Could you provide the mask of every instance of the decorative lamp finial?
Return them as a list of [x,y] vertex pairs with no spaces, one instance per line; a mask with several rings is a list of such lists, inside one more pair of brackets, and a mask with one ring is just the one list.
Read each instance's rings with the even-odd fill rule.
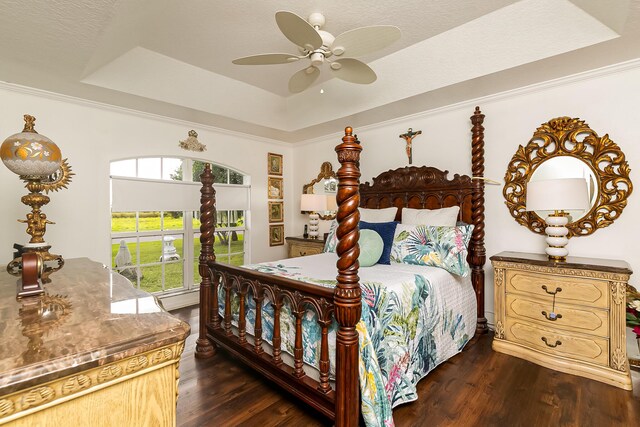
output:
[[26,114],[23,116],[25,123],[24,127],[22,132],[26,132],[37,133],[34,128],[36,119],[35,117],[28,114]]

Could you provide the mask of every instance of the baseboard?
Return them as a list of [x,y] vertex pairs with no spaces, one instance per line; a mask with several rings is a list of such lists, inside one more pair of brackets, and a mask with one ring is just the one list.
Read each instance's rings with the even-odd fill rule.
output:
[[190,291],[167,295],[159,296],[158,297],[166,311],[170,311],[189,306],[197,305],[199,302],[199,289],[195,289]]

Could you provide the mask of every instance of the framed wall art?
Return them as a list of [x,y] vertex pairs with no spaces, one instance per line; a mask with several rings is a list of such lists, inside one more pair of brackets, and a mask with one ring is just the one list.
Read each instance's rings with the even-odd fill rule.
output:
[[284,244],[284,224],[278,224],[276,225],[269,225],[269,246],[278,246]]
[[283,222],[283,214],[284,216],[283,207],[283,201],[278,201],[272,202],[268,202],[269,216],[269,223],[278,222]]
[[276,177],[268,177],[268,199],[272,200],[275,199],[283,199],[283,179]]
[[272,153],[268,153],[268,175],[274,175],[283,176],[283,155]]

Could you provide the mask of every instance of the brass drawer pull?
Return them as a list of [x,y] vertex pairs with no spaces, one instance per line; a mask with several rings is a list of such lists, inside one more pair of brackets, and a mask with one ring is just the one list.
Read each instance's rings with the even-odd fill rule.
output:
[[563,344],[560,342],[562,341],[556,340],[555,344],[549,344],[546,337],[541,337],[542,341],[549,347],[553,348],[558,347],[556,346]]
[[548,315],[546,311],[541,311],[542,315],[548,320],[551,321],[555,321],[558,319],[562,318],[562,316],[561,314],[557,314],[553,312],[550,312]]
[[555,295],[557,293],[562,291],[562,288],[558,287],[557,287],[555,291],[551,292],[547,289],[546,285],[542,285],[542,289],[547,293],[551,295]]

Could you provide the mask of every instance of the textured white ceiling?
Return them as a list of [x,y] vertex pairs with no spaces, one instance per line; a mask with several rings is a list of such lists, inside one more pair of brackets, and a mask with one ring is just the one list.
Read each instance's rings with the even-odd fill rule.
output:
[[[251,0],[217,1],[195,0],[75,0],[0,0],[0,80],[21,84],[283,140],[299,140],[331,132],[335,123],[346,117],[358,125],[459,101],[463,98],[495,92],[640,56],[637,39],[640,32],[640,0],[487,0],[472,2],[465,0],[342,1]],[[362,58],[378,73],[378,81],[371,85],[355,85],[334,79],[326,72],[310,90],[292,96],[286,89],[289,77],[303,66],[297,63],[271,66],[235,66],[230,60],[242,56],[270,52],[296,53],[296,48],[279,32],[274,17],[276,10],[290,10],[304,17],[318,10],[328,18],[324,29],[336,35],[362,25],[393,24],[401,28],[402,38],[392,46]]]

